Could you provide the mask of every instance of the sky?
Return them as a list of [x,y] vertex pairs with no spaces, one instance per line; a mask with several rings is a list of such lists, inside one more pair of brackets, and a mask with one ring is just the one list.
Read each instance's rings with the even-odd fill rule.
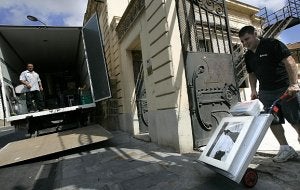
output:
[[[85,12],[88,0],[0,0],[0,25],[40,25],[40,23],[31,21],[26,18],[27,15],[32,15],[36,17],[40,20],[45,23],[49,26],[82,26],[84,14]],[[269,11],[275,11],[281,9],[285,5],[287,0],[240,0],[240,1],[260,8],[267,7]],[[300,25],[298,25],[293,27],[282,32],[279,38],[282,41],[287,44],[289,43],[300,42],[300,35],[298,34],[300,31]]]
[[27,15],[33,15],[41,21],[45,23],[49,26],[82,26],[84,14],[86,10],[88,0],[0,0],[0,25],[40,25],[40,22],[33,22],[27,19]]

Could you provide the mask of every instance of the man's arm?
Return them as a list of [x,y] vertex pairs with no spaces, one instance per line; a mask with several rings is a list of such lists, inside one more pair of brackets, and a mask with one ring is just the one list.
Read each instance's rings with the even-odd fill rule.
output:
[[31,87],[30,83],[26,80],[25,73],[26,72],[22,72],[20,75],[19,80],[21,83],[29,89],[31,88]]
[[38,83],[40,91],[43,91],[43,89],[41,81],[38,82]]
[[284,63],[286,70],[288,74],[290,84],[286,92],[287,93],[290,95],[294,95],[295,94],[300,90],[298,82],[298,69],[296,64],[295,61],[292,56],[288,56],[288,57],[283,59],[282,62]]
[[249,73],[249,80],[251,91],[251,100],[259,98],[258,97],[256,89],[257,82],[257,78],[253,72],[251,73]]
[[24,80],[21,80],[19,81],[29,89],[31,88],[31,87],[30,83]]
[[31,88],[31,87],[30,83],[26,80],[25,74],[23,71],[20,76],[19,81],[29,89]]
[[30,84],[28,82],[24,80],[20,80],[21,83],[26,86],[28,84]]

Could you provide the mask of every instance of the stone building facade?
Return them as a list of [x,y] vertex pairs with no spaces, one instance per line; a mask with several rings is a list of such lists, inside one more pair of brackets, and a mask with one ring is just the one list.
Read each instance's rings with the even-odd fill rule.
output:
[[291,52],[293,57],[298,65],[300,62],[300,42],[295,42],[297,43],[293,43],[287,44],[287,46]]
[[[139,138],[146,137],[152,141],[162,145],[171,147],[180,152],[190,152],[193,148],[193,137],[188,96],[183,54],[182,49],[180,31],[176,9],[176,1],[172,0],[106,0],[99,2],[93,0],[89,0],[85,17],[85,21],[95,12],[97,12],[104,42],[105,52],[110,78],[112,82],[112,87],[113,99],[117,116],[116,123],[110,123],[110,126],[117,124],[119,129],[129,132]],[[234,45],[239,43],[237,32],[242,26],[251,24],[259,28],[260,24],[259,18],[255,15],[259,10],[258,8],[245,4],[235,0],[227,0],[226,2],[231,30],[231,38]],[[109,110],[108,102],[103,102],[102,106],[108,106],[106,110]],[[110,112],[106,111],[108,119]]]
[[300,79],[300,65],[299,67],[300,61],[300,42],[295,42],[297,43],[287,44],[287,46],[291,52],[293,57],[298,65],[298,79]]

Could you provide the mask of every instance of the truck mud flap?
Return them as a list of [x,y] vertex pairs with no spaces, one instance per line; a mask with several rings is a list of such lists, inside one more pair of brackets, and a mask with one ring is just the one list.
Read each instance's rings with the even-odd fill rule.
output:
[[9,165],[24,161],[27,161],[36,158],[52,154],[87,145],[107,140],[112,138],[112,134],[99,125],[90,125],[90,126],[78,128],[74,129],[51,134],[23,140],[12,142],[8,144],[0,150],[0,167]]

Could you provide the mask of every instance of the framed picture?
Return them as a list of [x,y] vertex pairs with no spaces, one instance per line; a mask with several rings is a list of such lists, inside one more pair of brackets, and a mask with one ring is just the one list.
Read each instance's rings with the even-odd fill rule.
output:
[[223,170],[227,171],[230,167],[235,156],[240,148],[254,118],[254,116],[241,116],[239,117],[227,117],[223,118],[215,131],[201,155],[199,160],[203,162],[211,165]]

